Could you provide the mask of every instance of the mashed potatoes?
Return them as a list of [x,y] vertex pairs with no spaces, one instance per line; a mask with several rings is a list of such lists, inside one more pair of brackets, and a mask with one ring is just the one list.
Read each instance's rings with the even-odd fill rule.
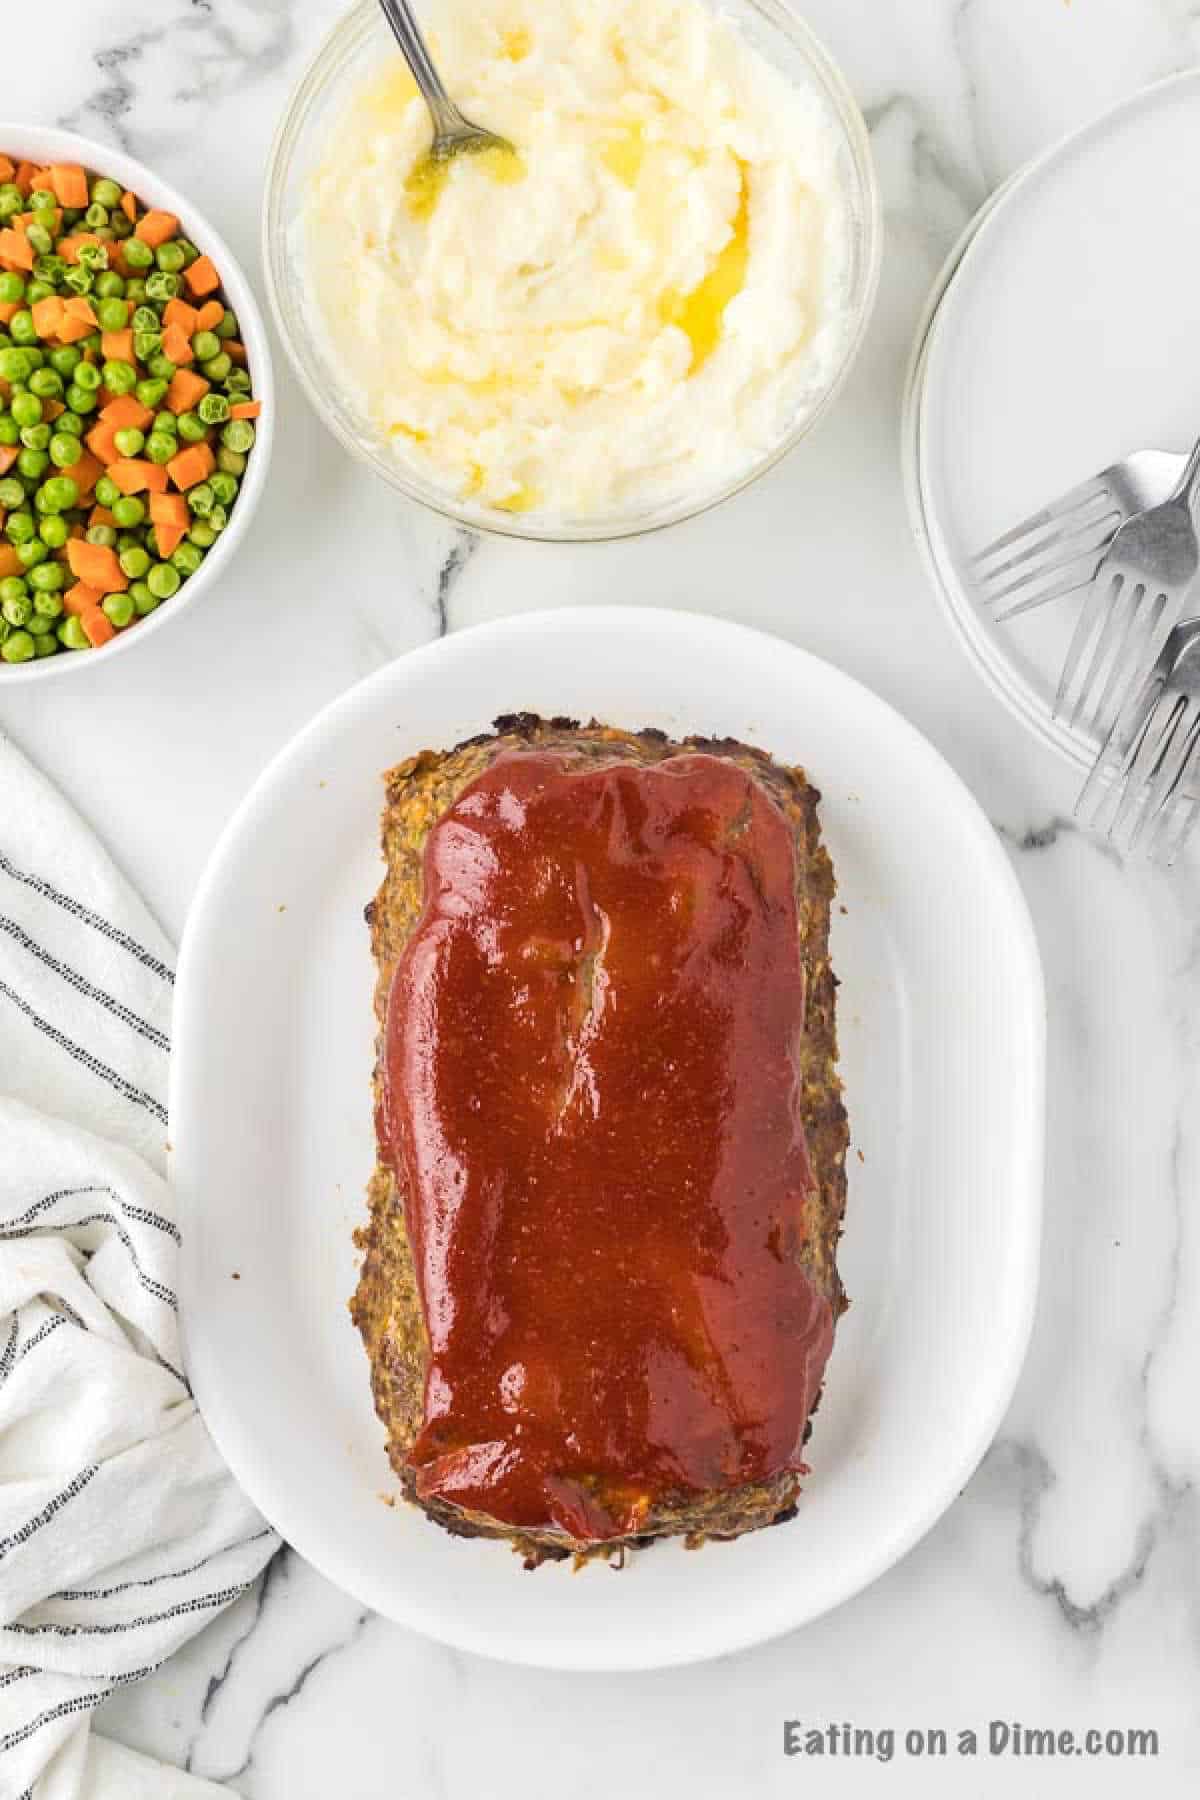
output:
[[454,498],[567,520],[635,514],[718,490],[762,458],[823,390],[844,346],[849,220],[836,173],[837,129],[817,94],[794,86],[700,0],[486,0],[432,10],[431,37],[447,86],[470,118],[510,139],[518,154],[459,155],[439,180],[428,180],[429,115],[399,59],[353,99],[310,186],[305,251],[323,333],[352,403],[416,474]]

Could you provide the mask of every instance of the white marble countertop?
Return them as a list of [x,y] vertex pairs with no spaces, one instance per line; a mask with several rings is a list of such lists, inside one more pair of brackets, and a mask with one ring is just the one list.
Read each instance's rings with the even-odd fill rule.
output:
[[[1193,1793],[1200,1760],[1200,1431],[1195,1393],[1200,1317],[1200,943],[1194,876],[1127,871],[1069,826],[1074,776],[1028,740],[977,683],[948,635],[909,541],[897,454],[901,377],[923,295],[946,250],[986,193],[1039,147],[1145,82],[1200,59],[1200,4],[1182,0],[810,0],[804,10],[846,68],[871,124],[886,202],[888,238],[881,306],[849,390],[823,428],[756,488],[706,517],[642,543],[576,550],[475,541],[404,505],[354,467],[322,433],[280,360],[283,420],[272,488],[255,533],[222,588],[172,631],[87,680],[0,693],[0,725],[76,799],[176,937],[201,867],[224,821],[263,762],[323,703],[379,664],[438,633],[521,608],[619,599],[723,613],[794,639],[862,678],[916,722],[968,781],[1009,845],[1041,937],[1051,1004],[1048,1185],[1044,1274],[1034,1344],[1014,1405],[983,1467],[927,1540],[875,1587],[814,1627],[732,1660],[637,1679],[533,1674],[467,1658],[371,1617],[285,1551],[258,1586],[151,1681],[107,1704],[101,1729],[259,1800],[625,1795],[784,1796],[812,1777],[809,1759],[783,1757],[783,1722],[983,1730],[993,1718],[1058,1729],[1157,1728],[1156,1762],[895,1759],[889,1790],[963,1794]],[[257,217],[267,143],[285,96],[341,0],[63,0],[51,29],[35,7],[6,8],[0,117],[62,123],[127,146],[204,204],[257,276]],[[883,1792],[872,1764],[827,1756],[822,1792]]]

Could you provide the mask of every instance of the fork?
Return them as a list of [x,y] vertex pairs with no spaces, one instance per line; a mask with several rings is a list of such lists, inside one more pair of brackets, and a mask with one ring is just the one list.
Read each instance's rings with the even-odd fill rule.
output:
[[1119,716],[1081,792],[1075,812],[1082,822],[1131,853],[1141,847],[1149,858],[1171,865],[1177,858],[1200,814],[1200,620],[1191,620],[1171,632],[1150,673]]
[[1167,500],[1178,485],[1186,467],[1185,456],[1161,451],[1138,451],[1081,484],[1002,535],[972,558],[971,568],[980,600],[1003,621],[1061,598],[1089,584],[1117,530],[1127,520]]
[[1103,745],[1127,701],[1137,694],[1183,616],[1188,592],[1200,569],[1200,551],[1194,507],[1200,484],[1200,442],[1196,444],[1169,499],[1121,524],[1097,569],[1078,619],[1059,682],[1053,713],[1072,729],[1080,725]]

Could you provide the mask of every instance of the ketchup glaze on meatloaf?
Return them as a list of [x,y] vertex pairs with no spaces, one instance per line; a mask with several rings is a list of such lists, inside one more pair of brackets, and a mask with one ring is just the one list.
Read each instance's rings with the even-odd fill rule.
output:
[[422,1428],[408,1455],[418,1493],[523,1529],[549,1529],[592,1542],[633,1534],[656,1501],[802,1471],[802,1440],[833,1342],[833,1310],[796,1259],[816,1192],[799,1111],[798,1052],[805,1010],[792,837],[782,811],[750,773],[702,752],[650,766],[575,764],[569,752],[508,752],[472,781],[432,829],[424,851],[424,910],[397,966],[387,1003],[383,1135],[402,1192],[429,1348]]

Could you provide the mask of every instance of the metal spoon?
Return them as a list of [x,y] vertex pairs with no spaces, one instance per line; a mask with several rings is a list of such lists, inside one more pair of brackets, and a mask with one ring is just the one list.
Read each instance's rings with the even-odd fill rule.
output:
[[428,107],[433,125],[434,137],[425,160],[427,165],[446,165],[456,155],[497,149],[515,156],[515,149],[506,139],[469,121],[447,94],[408,0],[380,0],[382,11],[396,38]]

